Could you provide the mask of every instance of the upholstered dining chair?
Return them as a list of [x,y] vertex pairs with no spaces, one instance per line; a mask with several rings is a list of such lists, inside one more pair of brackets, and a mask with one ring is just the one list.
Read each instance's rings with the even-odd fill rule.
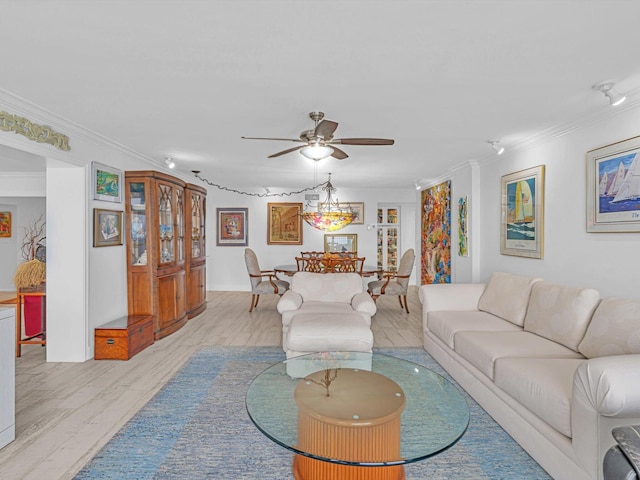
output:
[[257,307],[260,294],[277,294],[281,296],[289,289],[289,282],[279,279],[273,270],[260,270],[258,259],[254,251],[249,248],[245,248],[245,261],[248,273],[250,278],[252,295],[251,304],[249,311],[250,312]]
[[413,268],[415,260],[415,254],[413,249],[409,249],[402,255],[397,272],[383,272],[378,276],[382,279],[368,283],[368,291],[375,302],[380,295],[397,295],[400,303],[401,308],[405,309],[406,313],[409,313],[407,298],[407,294],[409,281]]

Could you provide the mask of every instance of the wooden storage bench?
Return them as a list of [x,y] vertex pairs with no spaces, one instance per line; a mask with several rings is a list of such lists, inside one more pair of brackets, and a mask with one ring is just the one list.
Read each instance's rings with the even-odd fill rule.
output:
[[154,327],[153,316],[125,316],[95,328],[95,347],[94,360],[127,360],[147,347],[154,343]]

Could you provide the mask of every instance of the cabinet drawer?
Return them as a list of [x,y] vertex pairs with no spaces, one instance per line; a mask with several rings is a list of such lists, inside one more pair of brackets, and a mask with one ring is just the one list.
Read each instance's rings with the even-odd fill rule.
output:
[[99,360],[110,359],[127,360],[148,346],[154,343],[154,328],[152,316],[132,316],[119,319],[104,325],[95,329],[95,348],[94,359]]

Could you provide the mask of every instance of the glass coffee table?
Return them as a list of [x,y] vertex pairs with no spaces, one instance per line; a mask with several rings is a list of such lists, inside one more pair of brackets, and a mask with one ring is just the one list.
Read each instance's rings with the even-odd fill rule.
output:
[[443,377],[421,365],[387,355],[355,352],[326,352],[292,358],[271,366],[254,379],[247,392],[246,403],[248,414],[259,430],[274,442],[295,453],[293,464],[294,477],[298,480],[352,479],[401,480],[405,478],[403,465],[425,459],[441,452],[455,444],[465,432],[469,421],[469,406],[459,389]]

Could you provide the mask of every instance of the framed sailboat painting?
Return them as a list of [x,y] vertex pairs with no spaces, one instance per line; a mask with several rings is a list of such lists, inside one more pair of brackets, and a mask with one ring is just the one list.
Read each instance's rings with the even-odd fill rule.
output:
[[501,234],[501,254],[540,259],[543,258],[544,234],[544,164],[524,170],[506,175],[502,177]]
[[587,232],[640,232],[640,136],[629,139],[587,152]]

